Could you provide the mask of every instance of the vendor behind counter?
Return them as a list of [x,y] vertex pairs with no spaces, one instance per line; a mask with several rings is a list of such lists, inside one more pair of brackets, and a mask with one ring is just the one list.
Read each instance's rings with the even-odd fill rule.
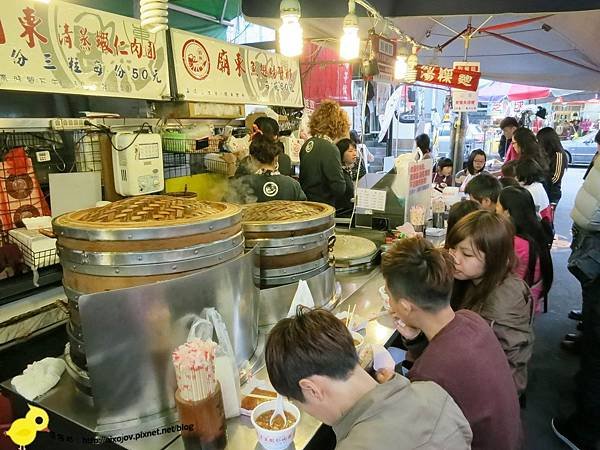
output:
[[341,108],[337,102],[325,99],[317,108],[310,118],[309,126],[312,137],[305,142],[300,151],[300,167],[299,180],[308,200],[327,204],[335,206],[337,197],[342,196],[346,190],[346,181],[343,174],[342,165],[339,151],[334,142],[340,138],[348,136],[349,130],[349,122],[347,114]]
[[273,141],[270,137],[260,134],[254,137],[250,145],[250,157],[252,161],[252,165],[256,170],[253,174],[240,177],[233,182],[227,200],[243,203],[265,202],[275,200],[287,200],[294,201],[307,200],[298,181],[288,176],[280,174],[278,170],[278,159],[279,151],[278,142]]
[[335,203],[336,213],[336,217],[351,217],[354,204],[354,169],[357,157],[357,151],[356,146],[351,139],[345,138],[337,142],[336,146],[338,147],[342,164],[342,171],[344,178],[346,187],[344,193],[336,198]]

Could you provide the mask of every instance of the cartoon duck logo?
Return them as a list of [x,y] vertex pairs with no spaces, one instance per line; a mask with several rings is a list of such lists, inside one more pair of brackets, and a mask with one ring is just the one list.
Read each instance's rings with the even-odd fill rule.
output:
[[41,408],[29,405],[29,411],[24,418],[18,419],[13,422],[10,428],[6,433],[15,444],[18,445],[20,450],[24,450],[26,445],[30,444],[35,440],[37,432],[45,430],[47,428],[49,421],[48,413]]

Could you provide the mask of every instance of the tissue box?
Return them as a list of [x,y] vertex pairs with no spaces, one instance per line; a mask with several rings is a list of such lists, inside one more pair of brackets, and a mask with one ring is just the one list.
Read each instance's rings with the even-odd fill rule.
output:
[[41,235],[38,230],[29,230],[25,228],[18,228],[9,231],[9,241],[17,245],[23,254],[25,264],[32,268],[39,268],[48,266],[59,263],[59,259],[56,252],[56,239]]

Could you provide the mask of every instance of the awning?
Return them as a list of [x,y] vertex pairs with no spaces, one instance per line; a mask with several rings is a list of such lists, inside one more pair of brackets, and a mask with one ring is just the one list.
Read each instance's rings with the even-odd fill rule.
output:
[[[389,0],[371,1],[384,16],[390,17],[396,26],[419,42],[435,47],[445,44],[468,26],[469,20],[475,29],[481,26],[470,41],[468,60],[480,62],[483,76],[488,79],[534,86],[568,89],[600,91],[600,12],[598,0],[584,0],[576,2],[553,0],[505,1],[491,0],[487,2],[468,0],[459,3],[444,1],[400,2]],[[342,34],[342,20],[348,9],[345,2],[325,2],[314,0],[302,0],[302,23],[305,39],[338,39]],[[280,25],[278,1],[243,0],[242,9],[249,21],[274,28]],[[444,47],[441,54],[426,49],[419,53],[419,63],[435,62],[446,67],[452,67],[452,63],[464,59],[465,41],[459,37]],[[371,18],[359,17],[360,36],[366,40],[369,31],[375,24]],[[364,14],[364,9],[357,5],[357,14]],[[381,33],[384,24],[378,23],[376,29]]]

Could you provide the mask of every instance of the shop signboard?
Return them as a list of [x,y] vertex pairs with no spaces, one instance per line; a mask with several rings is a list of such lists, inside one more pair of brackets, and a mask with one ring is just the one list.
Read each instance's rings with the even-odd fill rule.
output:
[[142,29],[139,20],[55,0],[45,3],[33,0],[3,1],[0,17],[0,58],[4,62],[0,72],[0,89],[41,92],[135,98],[156,100],[169,99],[169,78],[165,32],[152,34]]
[[231,44],[215,39],[178,30],[172,29],[171,34],[178,97],[186,100],[219,103],[274,105],[290,107],[303,107],[303,96],[301,86],[299,63],[297,59],[288,58],[276,53]]
[[[456,112],[476,112],[478,105],[478,95],[477,91],[472,91],[454,88],[452,90],[452,109]],[[473,73],[480,73],[480,62],[453,62],[453,70],[460,70]]]
[[447,68],[431,65],[417,65],[417,80],[426,83],[440,85],[452,88],[456,88],[471,91],[476,91],[477,89],[481,74],[478,72],[467,71],[459,69]]
[[377,34],[371,34],[371,47],[378,65],[379,74],[373,78],[375,81],[379,81],[391,83],[393,80],[396,52],[396,43],[393,41]]

